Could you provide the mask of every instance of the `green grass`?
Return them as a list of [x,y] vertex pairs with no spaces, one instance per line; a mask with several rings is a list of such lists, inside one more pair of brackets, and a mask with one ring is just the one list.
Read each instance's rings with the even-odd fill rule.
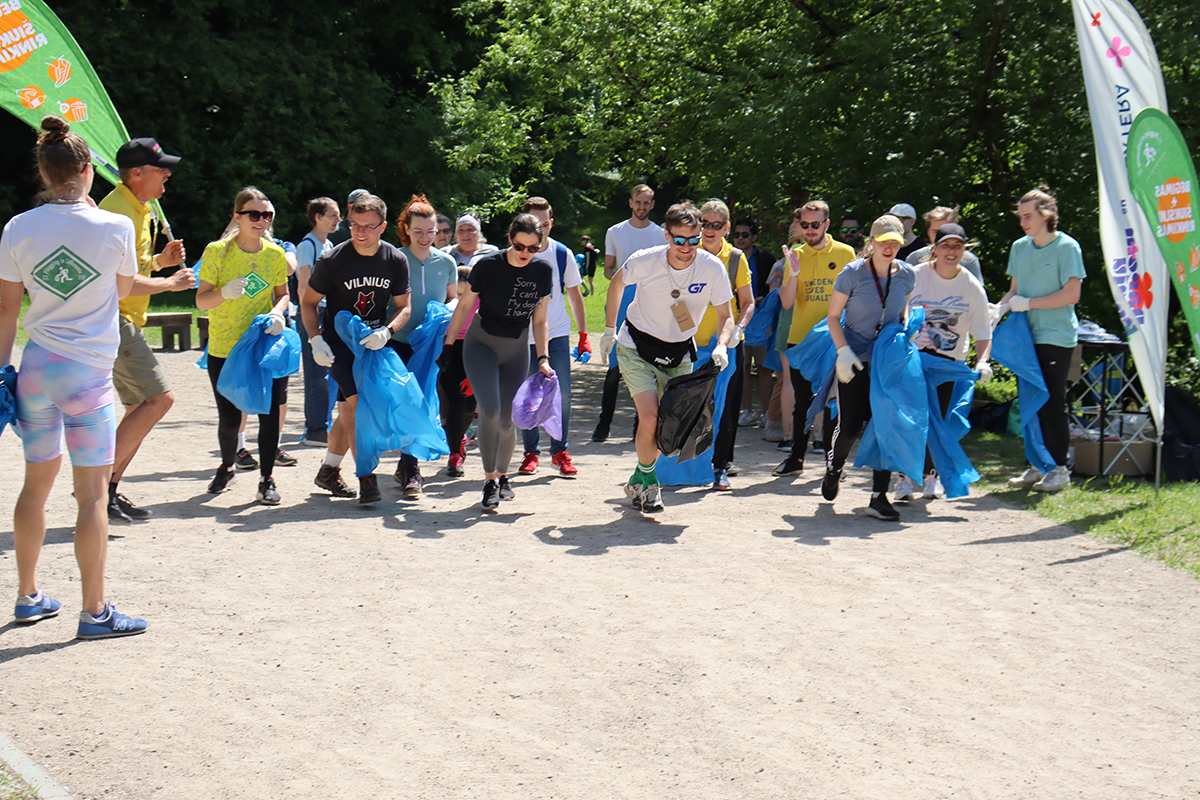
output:
[[974,488],[1035,512],[1045,517],[1200,577],[1200,486],[1190,482],[1164,484],[1156,498],[1153,479],[1114,476],[1107,478],[1074,476],[1070,489],[1054,494],[1009,489],[1006,481],[1024,469],[1023,442],[1014,436],[972,432],[964,441],[964,447],[982,477]]
[[0,800],[37,800],[38,794],[35,789],[22,781],[4,765],[0,763]]

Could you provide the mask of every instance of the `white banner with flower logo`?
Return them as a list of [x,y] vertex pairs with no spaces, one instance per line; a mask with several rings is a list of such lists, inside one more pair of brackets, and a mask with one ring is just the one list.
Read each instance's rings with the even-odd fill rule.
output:
[[1125,155],[1130,130],[1137,115],[1146,108],[1168,109],[1165,89],[1154,45],[1137,11],[1126,0],[1072,0],[1096,149],[1099,179],[1100,236],[1106,272],[1149,408],[1158,430],[1162,430],[1167,314],[1169,293],[1165,262],[1155,242],[1155,237],[1130,190]]

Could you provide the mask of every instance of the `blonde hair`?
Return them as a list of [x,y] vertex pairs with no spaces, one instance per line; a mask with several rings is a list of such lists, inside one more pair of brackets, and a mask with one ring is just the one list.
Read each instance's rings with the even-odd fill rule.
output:
[[729,222],[730,218],[730,212],[726,203],[719,199],[711,198],[703,203],[700,209],[700,214],[709,213],[714,213],[721,217],[723,222]]

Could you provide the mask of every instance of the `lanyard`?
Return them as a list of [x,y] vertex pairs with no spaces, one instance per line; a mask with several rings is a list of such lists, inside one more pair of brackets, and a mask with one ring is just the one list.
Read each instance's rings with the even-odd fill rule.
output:
[[888,264],[888,272],[887,287],[885,291],[872,264],[868,260],[868,266],[872,275],[881,303],[881,317],[876,329],[876,336],[882,329],[883,323],[886,317],[886,304],[888,296],[890,296],[890,288],[893,275],[891,270],[892,264]]

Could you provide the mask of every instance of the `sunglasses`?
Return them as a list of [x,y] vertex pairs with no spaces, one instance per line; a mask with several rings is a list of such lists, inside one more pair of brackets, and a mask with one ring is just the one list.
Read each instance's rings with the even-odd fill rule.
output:
[[749,232],[742,231],[733,233],[733,238],[747,238],[753,235]]
[[540,243],[537,245],[525,245],[515,242],[511,242],[510,247],[520,253],[530,252],[531,253],[536,253],[541,247]]
[[728,223],[719,221],[701,221],[701,228],[704,229],[718,231],[722,229]]
[[815,230],[819,229],[826,224],[826,221],[810,223],[808,222],[800,221],[797,223],[799,227],[805,230],[809,230],[810,229]]
[[858,227],[841,227],[841,233],[846,234],[856,233],[861,229]]
[[273,219],[274,212],[270,211],[261,212],[257,210],[251,210],[247,211],[240,211],[236,213],[239,215],[244,215],[249,217],[250,221],[254,222],[258,222],[262,220],[269,222]]
[[682,247],[686,245],[695,246],[699,245],[702,238],[698,236],[687,238],[689,237],[673,236],[672,241],[674,245]]

